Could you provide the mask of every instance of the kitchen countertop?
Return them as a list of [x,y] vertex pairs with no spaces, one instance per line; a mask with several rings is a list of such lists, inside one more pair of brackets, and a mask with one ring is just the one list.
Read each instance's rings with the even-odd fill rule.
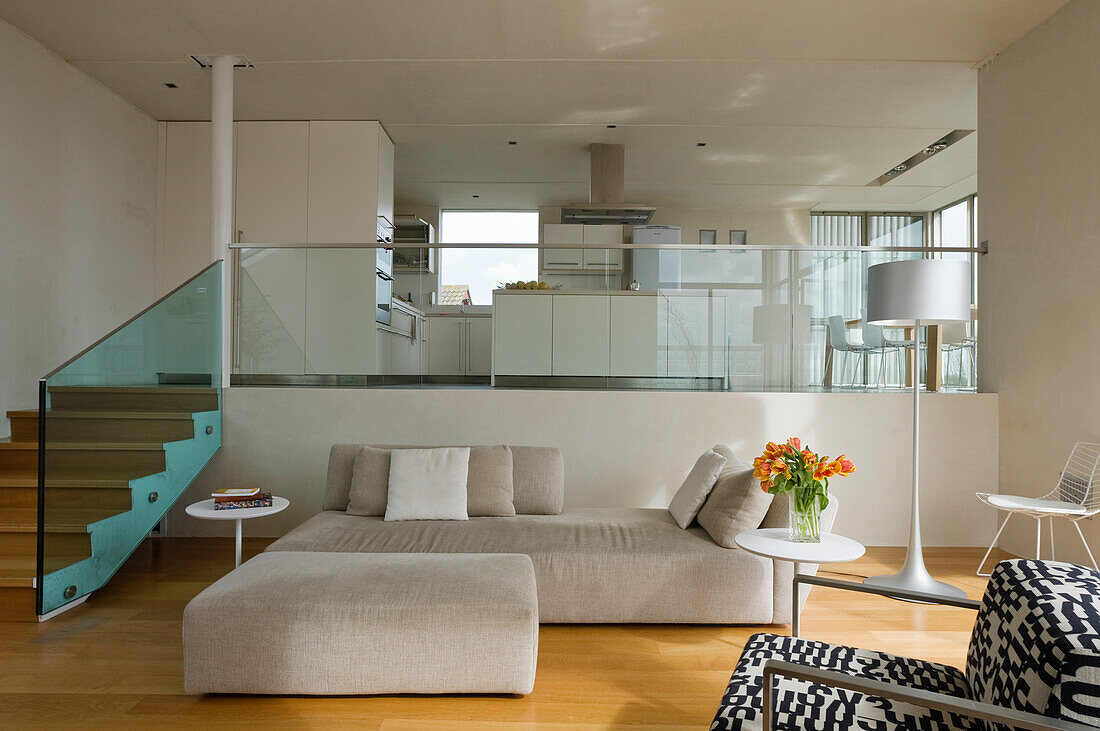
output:
[[498,289],[493,291],[494,295],[500,294],[513,295],[579,295],[602,296],[656,296],[659,292],[643,290],[634,291],[630,290],[575,290],[559,289],[537,290],[514,290]]

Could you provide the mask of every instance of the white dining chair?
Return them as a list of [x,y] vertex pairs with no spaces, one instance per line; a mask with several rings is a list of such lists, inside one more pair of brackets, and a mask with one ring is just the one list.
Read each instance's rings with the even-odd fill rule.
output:
[[1010,518],[1017,513],[1035,518],[1037,523],[1036,546],[1036,559],[1040,559],[1042,520],[1048,517],[1051,549],[1050,559],[1054,560],[1053,518],[1064,518],[1073,524],[1095,569],[1100,570],[1079,525],[1079,521],[1100,513],[1100,492],[1097,488],[1100,481],[1100,444],[1079,442],[1074,447],[1063,469],[1057,486],[1050,493],[1038,498],[980,492],[975,495],[984,503],[1007,513],[976,572],[978,576],[990,576],[982,572],[982,568]]
[[898,364],[899,378],[898,383],[904,384],[904,370],[905,366],[904,353],[906,349],[914,347],[914,340],[895,341],[886,337],[882,326],[865,322],[862,326],[862,339],[864,344],[873,351],[881,354],[880,376],[880,388],[885,387],[886,355],[891,351],[899,355]]
[[[831,361],[826,363],[827,371],[832,365],[833,373],[833,383],[837,385],[836,368],[837,361],[836,353],[845,353],[844,366],[841,370],[842,377],[847,365],[850,355],[854,355],[856,359],[856,373],[859,373],[859,364],[863,362],[864,356],[872,350],[862,343],[862,339],[854,340],[850,339],[846,319],[840,315],[835,315],[827,318],[827,331],[829,343],[831,348],[830,355]],[[841,377],[839,385],[842,387],[847,385]],[[850,385],[856,385],[853,373],[853,380]]]

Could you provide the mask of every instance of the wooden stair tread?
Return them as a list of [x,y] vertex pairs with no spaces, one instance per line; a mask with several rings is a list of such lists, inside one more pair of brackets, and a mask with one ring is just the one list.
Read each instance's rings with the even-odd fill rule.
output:
[[53,442],[46,445],[47,450],[90,451],[162,451],[164,442]]
[[11,450],[16,450],[37,451],[38,444],[37,441],[12,441],[10,437],[3,438],[0,438],[0,449]]
[[52,418],[93,419],[146,419],[161,420],[186,419],[190,421],[193,417],[192,412],[180,411],[147,412],[127,411],[100,411],[69,409],[52,409],[47,412],[47,419]]
[[216,389],[211,387],[171,386],[119,387],[103,386],[48,386],[50,393],[140,393],[191,394],[209,394],[216,393]]
[[[46,531],[52,533],[87,533],[87,525],[119,513],[106,510],[89,508],[85,509],[70,508],[49,510],[47,517]],[[23,508],[7,507],[0,509],[0,532],[9,532],[34,533],[37,529],[37,508]]]
[[[129,488],[129,480],[121,478],[52,478],[48,481],[47,488],[87,488],[91,489],[108,488]],[[38,481],[36,474],[32,473],[15,474],[0,474],[0,488],[9,487],[37,487]]]

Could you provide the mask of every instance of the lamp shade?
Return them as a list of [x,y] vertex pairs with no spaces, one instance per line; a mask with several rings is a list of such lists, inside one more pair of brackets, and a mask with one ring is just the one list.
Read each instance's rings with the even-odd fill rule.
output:
[[810,342],[810,333],[811,309],[809,305],[796,304],[792,305],[780,304],[782,305],[761,305],[753,308],[753,343],[764,345],[785,345],[789,343],[797,345]]
[[877,264],[868,268],[868,289],[867,322],[884,326],[907,326],[918,320],[923,324],[933,325],[970,320],[971,267],[967,261],[940,259],[914,259]]

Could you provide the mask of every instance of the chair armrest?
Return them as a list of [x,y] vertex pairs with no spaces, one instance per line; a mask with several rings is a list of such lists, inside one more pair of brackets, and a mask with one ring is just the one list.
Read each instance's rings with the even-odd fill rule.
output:
[[1028,729],[1034,731],[1096,731],[1093,727],[1071,721],[1063,720],[925,690],[920,690],[881,681],[868,679],[797,663],[769,659],[763,666],[762,684],[763,692],[762,705],[764,731],[774,730],[774,702],[773,677],[781,676],[899,701],[922,707],[1009,725],[1018,729]]
[[[975,600],[887,587],[820,576],[803,574],[796,574],[792,581],[792,596],[799,596],[800,586],[804,584],[884,596],[890,598],[959,607],[978,611],[982,602]],[[798,637],[800,630],[800,611],[796,605],[792,611],[792,636]]]

